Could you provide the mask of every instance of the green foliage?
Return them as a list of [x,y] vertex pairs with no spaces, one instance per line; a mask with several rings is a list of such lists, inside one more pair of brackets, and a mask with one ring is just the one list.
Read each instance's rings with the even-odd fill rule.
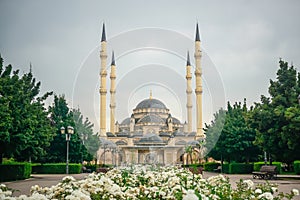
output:
[[30,163],[14,163],[10,162],[12,163],[2,164],[0,166],[0,181],[7,181],[20,180],[25,179],[30,177],[32,169]]
[[298,101],[298,96],[300,93],[300,75],[293,66],[288,66],[288,63],[281,60],[279,62],[279,68],[277,72],[276,81],[270,80],[269,92],[270,96],[269,98],[263,95],[261,97],[261,102],[256,104],[249,116],[249,121],[252,127],[256,129],[256,136],[255,143],[264,151],[271,155],[272,159],[291,163],[293,160],[300,159],[300,117],[300,107]]
[[40,156],[45,154],[45,150],[50,144],[54,133],[49,120],[47,116],[48,112],[44,106],[44,102],[51,93],[47,93],[41,96],[39,95],[41,83],[36,81],[31,71],[22,75],[19,74],[19,70],[13,71],[11,64],[3,68],[3,60],[0,56],[0,116],[1,120],[0,125],[0,162],[2,162],[2,156],[9,157],[14,157],[17,161],[33,160]]
[[229,174],[229,165],[231,164],[228,163],[226,163],[222,165],[222,172],[224,173]]
[[[33,165],[32,168],[32,173],[41,174],[65,174],[66,172],[66,164],[64,163],[48,163],[46,164]],[[69,163],[69,174],[76,174],[81,173],[82,166],[81,164]]]
[[296,161],[294,161],[293,165],[295,173],[299,175],[300,175],[300,161],[298,160]]
[[240,102],[235,104],[232,106],[228,101],[227,107],[227,111],[220,109],[218,113],[215,114],[215,119],[210,125],[206,125],[205,131],[207,143],[206,148],[211,150],[208,155],[216,159],[228,161],[245,162],[256,160],[259,152],[257,147],[252,143],[255,139],[255,129],[250,127],[246,120],[248,112],[245,100],[243,106]]
[[218,167],[219,165],[220,167],[220,163],[210,162],[208,162],[204,164],[204,170],[207,171],[213,172],[215,168],[216,170]]
[[[40,160],[40,162],[47,163],[51,162],[55,163],[64,162],[66,161],[66,142],[65,135],[61,134],[60,128],[70,126],[74,127],[74,135],[73,133],[69,142],[69,158],[70,162],[80,163],[84,160],[89,161],[93,159],[93,155],[91,153],[95,154],[96,150],[99,146],[99,140],[97,136],[93,134],[92,128],[94,124],[91,124],[87,117],[83,122],[83,117],[79,109],[70,110],[64,96],[58,96],[54,95],[54,104],[48,108],[52,112],[50,117],[56,131],[56,135],[47,151],[47,156]],[[89,149],[85,148],[89,146]]]
[[237,163],[233,163],[229,164],[229,174],[248,174],[252,172],[253,170],[253,164]]

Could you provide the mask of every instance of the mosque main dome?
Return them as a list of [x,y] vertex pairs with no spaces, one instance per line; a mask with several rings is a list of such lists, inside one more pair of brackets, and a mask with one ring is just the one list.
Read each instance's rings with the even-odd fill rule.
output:
[[167,109],[167,108],[164,103],[159,100],[155,99],[153,99],[149,98],[151,99],[146,99],[140,102],[136,107],[136,109],[151,108],[166,109]]
[[[145,134],[150,133],[154,133],[159,134],[159,132],[167,132],[171,130],[174,131],[179,129],[182,130],[183,124],[176,118],[172,116],[167,107],[163,102],[157,99],[153,98],[151,93],[150,98],[142,100],[133,110],[133,112],[130,117],[125,118],[119,125],[119,131],[122,132],[134,133],[135,132],[143,132]],[[172,128],[169,127],[172,126]]]

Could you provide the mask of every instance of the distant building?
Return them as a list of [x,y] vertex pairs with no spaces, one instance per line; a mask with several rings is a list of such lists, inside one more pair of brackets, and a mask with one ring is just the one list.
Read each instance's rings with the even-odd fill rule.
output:
[[107,58],[105,25],[103,24],[100,56],[101,62],[100,79],[100,137],[102,145],[98,152],[98,160],[102,163],[107,164],[138,163],[142,164],[151,163],[166,165],[167,164],[175,164],[186,163],[187,157],[185,151],[185,147],[190,145],[195,147],[198,143],[197,140],[205,137],[202,128],[202,77],[201,60],[200,39],[198,25],[196,26],[195,49],[195,68],[196,87],[195,91],[196,97],[196,111],[197,115],[196,124],[197,129],[195,133],[192,130],[192,85],[191,81],[192,77],[189,53],[187,55],[186,71],[187,87],[186,91],[187,95],[187,122],[183,123],[178,119],[172,116],[171,112],[163,102],[152,97],[152,92],[150,92],[150,97],[141,101],[133,110],[132,115],[123,120],[120,124],[115,121],[115,109],[116,105],[115,100],[116,86],[115,82],[116,76],[116,66],[113,52],[112,57],[110,79],[111,83],[110,94],[110,132],[106,132],[106,96],[107,92],[106,83],[106,75],[107,77],[106,64]]

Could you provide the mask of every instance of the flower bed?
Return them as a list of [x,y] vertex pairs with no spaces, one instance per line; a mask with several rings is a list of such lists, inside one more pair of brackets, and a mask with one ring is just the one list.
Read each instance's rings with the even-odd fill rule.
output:
[[82,200],[89,199],[93,199],[97,200],[104,199],[133,199],[167,199],[172,200],[181,199],[185,200],[192,199],[281,199],[285,198],[290,199],[299,194],[299,190],[292,190],[290,194],[277,193],[277,188],[273,185],[268,183],[256,185],[250,180],[241,180],[235,189],[230,185],[229,180],[222,175],[211,177],[207,179],[203,179],[201,174],[194,174],[187,170],[182,168],[170,167],[163,167],[139,166],[137,165],[125,168],[116,168],[111,170],[106,173],[90,174],[83,180],[76,181],[73,177],[69,176],[64,177],[60,184],[50,187],[41,187],[36,185],[31,188],[31,197],[23,195],[11,198],[11,193],[4,185],[0,185],[0,199],[78,199]]

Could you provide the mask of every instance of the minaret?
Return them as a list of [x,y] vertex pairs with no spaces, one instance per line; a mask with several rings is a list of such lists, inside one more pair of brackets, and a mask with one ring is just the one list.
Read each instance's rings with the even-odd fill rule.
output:
[[188,129],[187,127],[187,132],[192,132],[192,80],[191,68],[189,52],[187,52],[187,58],[186,71],[187,87],[186,91],[187,95],[187,105],[186,103],[187,111],[187,123]]
[[101,60],[100,79],[101,79],[100,82],[100,136],[102,137],[106,137],[106,95],[107,91],[106,86],[106,75],[107,77],[106,64],[107,58],[106,41],[105,24],[103,23],[102,35],[101,42],[100,60]]
[[112,52],[111,72],[110,75],[111,84],[110,93],[111,97],[110,98],[110,132],[114,134],[115,132],[115,112],[116,104],[115,100],[116,88],[116,82],[115,84],[116,76],[116,67],[115,63],[114,52]]
[[197,22],[196,28],[195,47],[195,55],[194,53],[195,60],[196,70],[195,68],[196,83],[196,87],[195,91],[196,95],[196,111],[197,115],[196,122],[197,127],[196,134],[196,139],[202,138],[206,137],[205,136],[203,132],[202,121],[202,95],[203,91],[202,84],[202,72],[201,61],[202,53],[200,48],[200,44],[201,44],[199,32],[198,24]]

